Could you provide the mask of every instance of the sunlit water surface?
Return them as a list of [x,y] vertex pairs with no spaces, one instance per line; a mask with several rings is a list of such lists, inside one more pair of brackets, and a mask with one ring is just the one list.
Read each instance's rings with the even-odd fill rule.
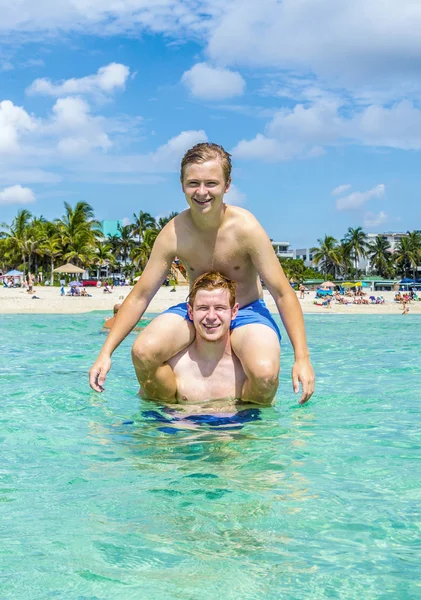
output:
[[255,419],[234,428],[205,424],[169,431],[159,418],[159,407],[138,400],[136,382],[130,360],[131,335],[115,353],[112,371],[102,396],[89,391],[86,373],[103,342],[102,313],[73,316],[0,316],[0,453],[0,598],[5,599],[162,600],[267,599],[421,599],[420,560],[421,554],[420,419],[421,321],[415,316],[307,316],[308,336],[318,380],[317,393],[308,405],[299,407],[291,390],[289,374],[292,363],[292,350],[284,335],[281,382],[274,408],[262,409]]

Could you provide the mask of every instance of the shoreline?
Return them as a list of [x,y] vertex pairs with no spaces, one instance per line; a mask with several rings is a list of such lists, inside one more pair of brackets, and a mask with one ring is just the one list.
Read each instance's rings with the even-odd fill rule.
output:
[[[0,314],[81,314],[96,311],[105,311],[111,314],[114,304],[122,302],[129,293],[133,287],[115,287],[110,294],[104,294],[103,288],[86,287],[89,297],[60,296],[60,287],[37,286],[30,295],[24,288],[6,288],[0,287]],[[401,316],[403,305],[393,302],[395,292],[377,292],[372,295],[383,295],[386,304],[353,305],[342,305],[332,302],[332,308],[327,308],[313,304],[315,292],[306,293],[304,300],[299,300],[304,314],[348,314],[356,315],[379,314],[393,314]],[[147,308],[146,313],[160,313],[171,306],[185,301],[188,293],[188,286],[178,286],[175,292],[171,292],[169,287],[161,287]],[[264,289],[264,299],[270,312],[274,314],[278,314],[275,303],[268,291]],[[421,301],[409,303],[409,314],[421,314]]]

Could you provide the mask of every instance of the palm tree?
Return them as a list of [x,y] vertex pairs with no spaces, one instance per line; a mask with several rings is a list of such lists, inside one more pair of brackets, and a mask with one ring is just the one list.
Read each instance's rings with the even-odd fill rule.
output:
[[8,241],[8,247],[11,254],[12,262],[23,260],[24,272],[26,271],[26,260],[28,249],[27,244],[29,228],[30,228],[30,222],[32,215],[28,210],[24,209],[17,212],[17,216],[14,218],[10,227],[6,224],[2,224],[2,226],[9,230],[6,234],[6,238]]
[[337,253],[339,261],[339,270],[341,274],[344,278],[347,278],[353,269],[350,246],[342,241],[337,247]]
[[414,240],[408,236],[400,239],[397,247],[393,255],[394,261],[402,274],[406,277],[408,271],[413,270],[414,274],[418,265],[420,257],[419,252],[414,244]]
[[412,253],[413,253],[414,261],[412,262],[413,272],[413,279],[416,280],[416,273],[418,265],[420,265],[421,261],[421,231],[413,231],[408,233],[408,238]]
[[143,241],[140,245],[136,245],[132,250],[130,256],[131,259],[139,269],[143,270],[145,268],[146,264],[150,257],[152,250],[153,246],[158,235],[158,229],[149,229],[145,231]]
[[40,249],[42,256],[46,256],[50,258],[50,285],[53,285],[54,281],[54,268],[55,260],[60,254],[60,250],[59,239],[56,235],[56,237],[49,237],[41,244]]
[[341,241],[345,244],[349,246],[351,258],[353,259],[354,263],[355,270],[358,272],[359,259],[366,256],[366,250],[368,243],[367,238],[367,234],[363,231],[361,227],[353,228],[350,227],[344,237],[345,238]]
[[139,244],[143,240],[144,234],[147,229],[154,228],[158,227],[155,220],[149,212],[139,211],[139,214],[137,215],[133,213],[134,222],[132,226],[132,231],[133,235],[137,235]]
[[119,224],[118,229],[120,231],[119,246],[119,250],[122,256],[123,263],[126,267],[127,262],[130,252],[134,245],[134,241],[132,235],[133,229],[133,225],[120,226]]
[[393,269],[393,264],[390,244],[383,236],[377,235],[375,239],[367,245],[367,255],[370,259],[370,263],[376,273],[382,277],[386,277],[390,276]]
[[158,230],[161,231],[165,226],[165,225],[179,214],[178,212],[172,212],[166,217],[160,217],[158,220]]
[[318,239],[319,247],[314,247],[310,249],[313,256],[313,260],[316,265],[321,264],[322,272],[325,277],[330,273],[335,277],[336,271],[340,264],[340,256],[336,239],[332,236],[325,235],[324,239],[320,238]]
[[[60,236],[60,241],[64,258],[68,260],[75,260],[80,263],[88,259],[88,256],[94,256],[93,249],[96,240],[102,236],[102,232],[99,221],[94,218],[94,213],[92,208],[87,202],[78,202],[73,209],[68,203],[64,203],[66,212],[61,219],[56,220],[56,222]],[[87,250],[91,245],[91,251]]]
[[[113,253],[113,249],[111,244],[102,242],[98,242],[96,246],[96,256],[94,261],[97,266],[97,277],[99,280],[99,272],[102,267],[111,264],[115,264],[116,261]],[[107,277],[108,275],[108,267],[107,269]]]

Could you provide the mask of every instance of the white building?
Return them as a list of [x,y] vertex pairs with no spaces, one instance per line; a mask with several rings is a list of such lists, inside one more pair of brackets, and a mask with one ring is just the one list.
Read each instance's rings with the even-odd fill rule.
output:
[[295,259],[299,259],[303,260],[305,267],[309,268],[313,268],[314,270],[318,271],[318,266],[313,263],[313,255],[311,251],[310,247],[306,248],[298,248],[294,250],[293,249],[294,257]]
[[295,258],[294,255],[294,251],[289,249],[290,243],[291,242],[275,241],[271,240],[272,244],[272,245],[277,256],[281,258]]

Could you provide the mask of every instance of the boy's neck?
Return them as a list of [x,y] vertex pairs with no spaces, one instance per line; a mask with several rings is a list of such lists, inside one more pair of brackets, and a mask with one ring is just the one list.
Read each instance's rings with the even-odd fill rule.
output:
[[190,209],[191,218],[195,226],[199,229],[205,231],[213,231],[219,229],[225,217],[227,206],[224,202],[218,211],[214,213],[211,212],[205,215],[196,214]]
[[198,359],[218,363],[223,357],[225,355],[231,356],[232,352],[230,334],[228,331],[225,336],[219,340],[214,342],[210,342],[204,339],[197,334],[193,343],[196,353]]

